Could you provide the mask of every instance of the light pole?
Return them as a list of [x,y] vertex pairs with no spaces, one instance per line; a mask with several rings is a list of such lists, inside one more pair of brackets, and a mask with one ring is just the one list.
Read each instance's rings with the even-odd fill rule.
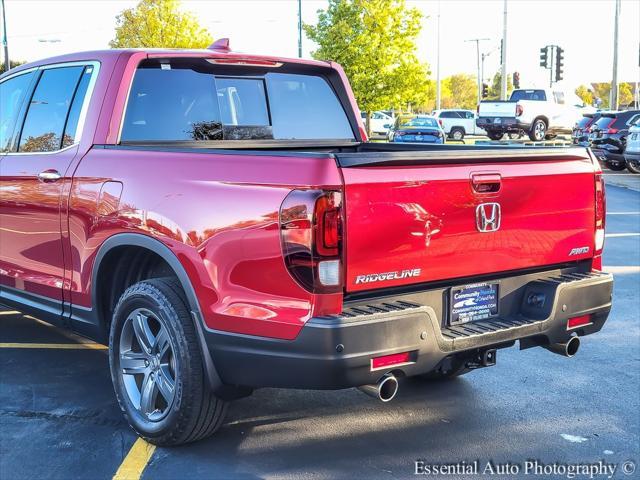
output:
[[612,81],[610,93],[610,108],[613,110],[617,110],[619,101],[618,86],[618,53],[619,31],[619,19],[621,4],[621,0],[616,0],[615,9],[614,32],[614,40],[613,63]]
[[302,0],[298,0],[298,57],[302,59]]
[[506,70],[507,37],[507,0],[504,0],[503,28],[503,40],[502,44],[501,67],[501,100],[506,100],[507,92],[507,75]]
[[437,48],[436,71],[436,108],[438,111],[441,107],[441,95],[440,72],[440,0],[438,0],[437,25]]
[[[478,103],[480,103],[482,98],[482,89],[483,75],[485,54],[483,53],[481,57],[480,50],[479,45],[481,41],[488,41],[490,38],[478,38],[474,39],[465,40],[465,42],[476,42],[477,59],[478,79],[477,77],[478,97]],[[482,57],[482,69],[481,66],[481,59]]]
[[5,72],[9,70],[10,66],[8,48],[7,33],[6,20],[6,16],[5,5],[4,0],[1,0],[2,10],[3,32],[3,40],[4,56]]

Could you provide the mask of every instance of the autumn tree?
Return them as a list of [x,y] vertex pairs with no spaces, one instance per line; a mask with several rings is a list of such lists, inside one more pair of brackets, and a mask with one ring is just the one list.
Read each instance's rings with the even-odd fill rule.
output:
[[587,105],[593,105],[594,101],[594,93],[591,89],[584,85],[579,85],[575,90],[575,94]]
[[418,105],[427,101],[427,79],[429,72],[427,65],[419,62],[416,55],[416,40],[421,28],[421,14],[416,8],[407,8],[404,0],[330,0],[326,10],[318,10],[318,23],[314,25],[304,25],[306,35],[319,46],[312,54],[315,59],[334,61],[342,65],[349,79],[359,106],[367,115],[367,130],[370,131],[370,116],[373,111],[391,107],[404,108],[407,104]]
[[111,48],[205,48],[213,42],[213,38],[206,29],[201,27],[193,15],[180,10],[180,4],[178,0],[141,0],[135,8],[125,9],[116,17],[116,36],[110,43]]

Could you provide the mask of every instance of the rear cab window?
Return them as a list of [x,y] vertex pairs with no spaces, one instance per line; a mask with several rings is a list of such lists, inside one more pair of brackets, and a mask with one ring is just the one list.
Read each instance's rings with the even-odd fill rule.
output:
[[245,68],[215,65],[202,58],[149,60],[142,62],[135,73],[127,105],[120,138],[121,142],[252,140],[342,140],[355,141],[355,135],[346,113],[330,84],[321,74],[291,73],[282,70],[251,67]]
[[515,90],[511,95],[510,100],[513,101],[527,100],[536,101],[547,101],[545,90]]

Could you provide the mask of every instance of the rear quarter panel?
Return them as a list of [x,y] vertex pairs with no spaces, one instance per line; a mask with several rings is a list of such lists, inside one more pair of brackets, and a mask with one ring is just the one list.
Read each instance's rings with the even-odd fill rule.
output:
[[69,279],[72,304],[91,307],[91,280],[95,257],[101,244],[108,238],[119,233],[137,233],[158,239],[173,251],[187,272],[198,297],[207,328],[269,337],[294,339],[307,319],[314,315],[337,312],[341,308],[342,294],[314,296],[297,285],[284,267],[281,250],[278,220],[280,204],[291,189],[309,187],[338,187],[342,182],[333,158],[146,151],[99,147],[91,150],[84,158],[75,173],[71,187],[69,209],[71,264]]

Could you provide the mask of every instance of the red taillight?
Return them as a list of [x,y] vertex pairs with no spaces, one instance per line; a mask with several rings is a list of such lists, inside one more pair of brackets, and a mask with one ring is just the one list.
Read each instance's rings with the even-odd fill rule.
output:
[[283,254],[286,266],[294,279],[304,288],[315,293],[334,293],[342,291],[342,261],[341,257],[342,241],[342,195],[340,191],[318,190],[292,190],[284,200],[280,210],[280,228]]
[[382,356],[371,359],[371,370],[375,370],[389,367],[394,366],[403,365],[409,363],[413,363],[412,352],[403,352],[401,353]]
[[517,104],[516,107],[516,116],[521,116],[523,113],[523,106],[519,104]]
[[570,318],[567,321],[567,330],[572,329],[579,327],[588,325],[592,323],[591,319],[591,315],[584,315],[576,317]]
[[[595,172],[595,237],[594,241],[595,245],[594,255],[599,257],[602,253],[604,245],[605,237],[606,211],[606,199],[604,178],[601,172]],[[597,262],[601,262],[600,257]]]
[[610,134],[614,134],[618,132],[618,129],[612,127],[616,120],[616,119],[614,116],[609,123],[606,128],[605,133]]
[[443,123],[441,119],[439,119],[438,122],[441,127],[443,127]]

